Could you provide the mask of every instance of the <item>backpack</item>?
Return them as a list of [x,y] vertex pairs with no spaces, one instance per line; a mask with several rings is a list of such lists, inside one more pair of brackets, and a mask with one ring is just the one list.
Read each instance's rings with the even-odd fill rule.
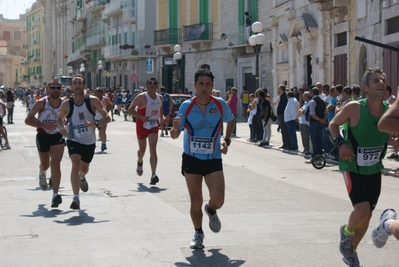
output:
[[[91,107],[90,98],[87,94],[84,99],[84,101],[89,112],[94,116],[95,114],[92,109]],[[70,109],[70,110],[66,118],[67,118],[68,121],[71,117],[73,113],[74,107],[73,97],[71,96],[68,101],[69,101]]]

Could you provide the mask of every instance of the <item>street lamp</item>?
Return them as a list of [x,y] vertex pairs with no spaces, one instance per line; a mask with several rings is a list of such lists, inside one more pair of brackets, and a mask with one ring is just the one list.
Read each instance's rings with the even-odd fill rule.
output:
[[[182,60],[182,55],[180,51],[181,51],[181,46],[177,44],[174,47],[174,52],[175,52],[173,56],[173,60],[176,61],[177,66],[176,67],[176,93],[178,93],[179,87],[178,89],[179,84],[179,80],[180,62],[181,58]],[[173,93],[175,93],[174,91]]]
[[97,64],[98,65],[97,68],[99,72],[99,81],[97,86],[100,87],[101,87],[102,79],[102,73],[103,67],[102,62],[103,64],[102,60],[99,60]]
[[250,36],[248,40],[250,45],[254,48],[254,52],[256,53],[256,87],[258,90],[259,86],[259,55],[261,48],[261,47],[264,43],[266,38],[264,34],[260,33],[263,31],[263,27],[262,23],[257,21],[252,24],[252,30],[254,34]]
[[80,66],[79,72],[80,71],[82,76],[84,77],[85,70],[85,66],[83,62]]
[[73,70],[71,65],[70,67],[69,65],[68,70],[68,72],[70,76],[71,78],[72,76]]

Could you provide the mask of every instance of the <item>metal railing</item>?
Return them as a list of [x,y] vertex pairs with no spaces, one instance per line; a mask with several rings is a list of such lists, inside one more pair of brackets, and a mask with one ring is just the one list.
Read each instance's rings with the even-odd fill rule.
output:
[[183,42],[193,41],[200,40],[213,40],[213,24],[211,23],[206,23],[202,24],[198,24],[188,25],[183,27]]
[[181,42],[181,28],[168,28],[170,29],[159,30],[155,30],[154,33],[154,45],[158,45],[175,44],[180,44]]

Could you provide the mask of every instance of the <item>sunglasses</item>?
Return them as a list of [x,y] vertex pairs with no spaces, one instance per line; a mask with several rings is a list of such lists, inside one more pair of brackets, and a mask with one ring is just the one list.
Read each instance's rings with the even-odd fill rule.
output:
[[150,81],[146,83],[149,85],[156,85],[159,83],[155,81]]
[[62,87],[60,86],[50,86],[50,89],[56,90],[54,89],[61,90]]

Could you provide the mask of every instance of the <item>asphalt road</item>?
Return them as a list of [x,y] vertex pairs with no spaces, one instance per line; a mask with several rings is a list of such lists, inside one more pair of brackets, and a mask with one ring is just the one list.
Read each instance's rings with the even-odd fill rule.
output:
[[[161,182],[155,186],[150,186],[149,154],[144,157],[144,176],[138,177],[135,172],[137,141],[135,135],[135,124],[118,116],[108,127],[108,150],[104,153],[99,152],[99,143],[88,175],[89,191],[81,194],[81,211],[69,210],[72,194],[69,178],[71,164],[65,149],[62,165],[61,193],[63,202],[58,209],[50,209],[52,190],[41,191],[38,184],[38,160],[35,142],[35,129],[24,124],[25,110],[17,101],[14,121],[14,125],[7,125],[12,150],[0,151],[0,201],[2,205],[0,220],[0,266],[220,266],[347,266],[342,262],[338,247],[340,226],[346,222],[352,209],[341,174],[337,170],[337,166],[330,162],[321,170],[316,170],[298,154],[289,154],[277,149],[281,142],[280,134],[274,131],[270,148],[259,148],[245,141],[248,137],[248,124],[238,123],[238,138],[233,139],[229,152],[223,159],[226,183],[226,198],[224,206],[218,213],[222,223],[222,231],[216,235],[208,228],[208,219],[204,216],[205,246],[204,250],[190,250],[189,245],[194,232],[189,215],[189,198],[184,179],[180,172],[182,140],[173,140],[169,137],[160,138],[158,142],[158,175]],[[384,248],[378,249],[371,244],[371,230],[377,222],[382,211],[387,208],[395,208],[399,211],[399,181],[395,176],[385,175],[383,179],[382,193],[369,229],[358,249],[359,258],[363,266],[399,266],[399,242],[391,237]],[[388,168],[396,169],[395,161],[386,161]],[[208,192],[204,185],[204,203],[209,199]]]

